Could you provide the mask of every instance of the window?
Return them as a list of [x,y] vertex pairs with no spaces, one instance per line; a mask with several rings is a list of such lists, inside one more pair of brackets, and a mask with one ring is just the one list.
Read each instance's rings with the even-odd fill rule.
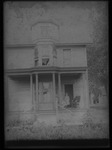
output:
[[39,62],[38,57],[38,49],[39,48],[35,47],[35,67],[37,67]]
[[94,97],[93,102],[94,104],[98,104],[99,102],[99,96],[95,96],[97,97]]
[[71,64],[70,59],[71,61],[71,49],[63,49],[63,59],[64,65],[70,65]]
[[38,59],[35,59],[35,67],[38,66]]
[[50,59],[48,58],[42,58],[42,66],[46,66],[49,65]]
[[41,34],[43,38],[48,38],[49,36],[49,26],[48,26],[44,25],[46,26],[41,26]]
[[57,58],[57,52],[55,48],[53,51],[53,57],[56,58]]

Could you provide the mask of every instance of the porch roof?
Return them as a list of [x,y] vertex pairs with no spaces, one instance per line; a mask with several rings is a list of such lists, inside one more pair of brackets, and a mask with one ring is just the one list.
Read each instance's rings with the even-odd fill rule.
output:
[[43,73],[82,73],[86,71],[87,69],[87,67],[46,67],[42,66],[44,67],[31,68],[27,68],[23,69],[24,68],[20,69],[9,69],[5,70],[5,73],[12,74],[20,74],[20,73],[24,74],[28,74]]
[[[65,43],[59,42],[61,43],[55,43],[53,44],[57,47],[71,46],[87,46],[92,44],[92,42],[87,42],[73,43]],[[35,44],[8,44],[4,45],[4,48],[8,49],[17,48],[33,48],[37,45]]]

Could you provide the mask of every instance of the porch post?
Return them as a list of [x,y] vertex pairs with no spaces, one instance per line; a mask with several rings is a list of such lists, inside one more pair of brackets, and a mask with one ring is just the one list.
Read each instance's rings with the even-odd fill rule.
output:
[[83,102],[83,106],[85,110],[87,104],[86,103],[86,91],[85,87],[86,89],[85,83],[86,85],[85,78],[85,73],[82,73],[83,83],[83,97],[84,95],[83,99],[84,97]]
[[56,97],[55,92],[55,73],[53,73],[53,94],[54,106],[54,110],[56,106],[56,100],[55,95]]
[[60,73],[58,73],[58,83],[59,95],[59,105],[61,101],[61,84]]
[[9,87],[8,79],[8,75],[5,75],[4,81],[5,89],[5,114],[6,112],[5,116],[9,110],[9,94],[8,91],[9,93],[8,89],[9,91],[8,85]]
[[39,103],[38,94],[38,74],[36,74],[36,106],[35,107],[37,111],[39,107],[38,105]]
[[87,77],[87,73],[85,73],[87,72],[83,73],[83,78],[84,88],[84,92],[85,102],[84,105],[85,103],[85,108],[88,108],[89,104],[88,91],[88,86]]
[[34,110],[34,106],[33,95],[33,78],[31,73],[30,75],[30,89],[31,93],[32,105],[32,110]]
[[87,104],[88,109],[90,104],[89,95],[89,89],[88,85],[89,87],[88,78],[88,70],[86,70],[86,75],[85,73],[86,79],[86,87],[87,93],[86,91],[87,103]]

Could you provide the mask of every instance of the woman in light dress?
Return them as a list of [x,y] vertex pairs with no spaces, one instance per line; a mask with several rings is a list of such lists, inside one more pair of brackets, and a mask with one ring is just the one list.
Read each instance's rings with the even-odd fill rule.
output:
[[68,104],[69,106],[69,97],[67,93],[66,92],[65,98],[62,103],[63,107],[67,106]]

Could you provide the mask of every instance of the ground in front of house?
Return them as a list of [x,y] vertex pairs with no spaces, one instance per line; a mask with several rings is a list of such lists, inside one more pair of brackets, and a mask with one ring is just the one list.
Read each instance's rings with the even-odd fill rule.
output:
[[16,122],[12,124],[7,125],[5,129],[6,140],[17,140],[22,139],[27,140],[27,139],[31,140],[46,139],[98,139],[109,138],[109,129],[108,116],[108,112],[109,111],[100,109],[92,108],[92,109],[88,111],[88,112],[84,118],[83,124],[79,125],[67,125],[63,122],[61,122],[58,126],[48,125],[47,125],[43,122],[39,123],[39,122],[35,124],[36,123],[28,122]]
[[44,124],[40,124],[38,127],[30,126],[25,126],[15,127],[8,129],[6,129],[6,140],[17,140],[22,139],[26,140],[28,139],[33,140],[33,139],[37,140],[44,139],[98,139],[107,138],[108,140],[108,130],[106,124],[101,125],[101,124],[87,126],[81,125],[74,125],[68,126],[64,125],[58,126],[45,126]]

